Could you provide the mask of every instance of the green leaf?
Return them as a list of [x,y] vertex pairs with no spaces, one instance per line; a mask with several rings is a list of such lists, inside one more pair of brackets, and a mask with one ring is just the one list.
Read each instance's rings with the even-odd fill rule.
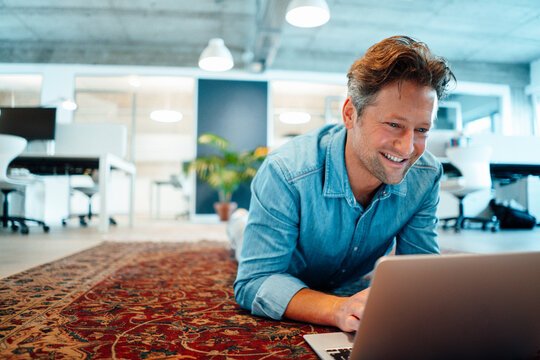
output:
[[198,141],[200,144],[204,144],[213,146],[222,151],[224,151],[230,147],[230,143],[225,139],[217,135],[210,133],[206,133],[199,136]]
[[199,178],[218,191],[220,201],[230,201],[233,193],[236,191],[241,183],[250,181],[255,175],[259,166],[266,156],[267,151],[266,148],[258,148],[252,151],[245,151],[240,153],[229,150],[231,145],[226,139],[211,133],[205,133],[198,137],[198,143],[211,146],[221,151],[221,155],[209,155],[201,156],[190,162],[184,165],[188,171],[195,171]]

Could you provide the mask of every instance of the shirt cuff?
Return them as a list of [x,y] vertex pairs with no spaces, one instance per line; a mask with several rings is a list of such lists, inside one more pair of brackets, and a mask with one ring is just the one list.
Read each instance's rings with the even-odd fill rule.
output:
[[277,320],[281,319],[292,297],[300,290],[308,286],[300,280],[288,274],[275,274],[267,278],[261,285],[251,306],[252,314],[260,316],[265,316]]

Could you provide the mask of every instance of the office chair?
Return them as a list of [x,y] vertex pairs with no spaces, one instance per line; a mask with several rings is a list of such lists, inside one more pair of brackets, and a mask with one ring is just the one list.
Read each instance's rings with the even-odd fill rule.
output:
[[[62,225],[65,226],[67,225],[67,220],[72,217],[78,217],[80,225],[86,227],[88,224],[87,220],[91,221],[92,217],[97,216],[92,210],[92,198],[95,194],[99,193],[98,174],[98,170],[93,170],[90,175],[91,179],[90,178],[91,184],[84,184],[73,186],[71,186],[71,180],[70,183],[70,190],[75,191],[79,191],[87,197],[88,203],[88,212],[84,214],[70,214],[67,219],[62,219]],[[111,225],[115,225],[118,223],[111,217],[109,217],[109,222]]]
[[[184,173],[178,174],[180,175],[174,174],[170,174],[170,182],[173,187],[182,191],[183,201],[187,204],[189,204],[189,197],[190,187],[186,177]],[[175,215],[175,219],[177,220],[181,218],[189,218],[189,209],[187,208],[181,212]]]
[[467,223],[480,223],[485,231],[489,226],[493,232],[499,230],[499,222],[496,217],[488,219],[477,217],[465,217],[463,203],[466,196],[474,192],[482,190],[491,189],[490,161],[492,150],[490,146],[467,146],[465,147],[452,147],[447,149],[446,154],[450,161],[461,173],[460,177],[449,178],[441,181],[441,189],[450,192],[459,199],[459,213],[457,217],[453,217],[441,219],[442,227],[447,230],[449,222],[454,222],[454,228],[456,232],[466,227]]
[[[155,218],[158,219],[160,218],[160,212],[161,186],[165,185],[169,185],[176,189],[180,190],[182,194],[182,199],[185,204],[189,204],[189,196],[190,188],[189,183],[184,173],[178,174],[171,174],[169,180],[162,181],[156,180],[150,182],[149,217],[153,219],[154,213],[153,209],[154,205],[154,202],[156,203]],[[182,218],[189,218],[189,209],[187,208],[180,212],[175,215],[175,220]],[[154,201],[154,197],[157,199]]]
[[7,175],[7,170],[11,161],[21,153],[25,149],[27,142],[24,138],[17,136],[4,134],[0,134],[0,188],[3,195],[3,212],[0,218],[3,228],[7,227],[11,222],[11,227],[13,231],[17,231],[20,227],[21,234],[29,234],[29,229],[25,222],[35,222],[43,227],[44,232],[48,232],[51,229],[42,221],[23,217],[9,216],[9,201],[8,197],[11,192],[23,190],[31,181],[9,178]]

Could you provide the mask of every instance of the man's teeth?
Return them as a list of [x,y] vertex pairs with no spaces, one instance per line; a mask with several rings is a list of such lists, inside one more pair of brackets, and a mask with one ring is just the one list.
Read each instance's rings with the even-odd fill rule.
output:
[[403,159],[396,157],[393,156],[385,153],[383,153],[384,156],[390,160],[394,161],[395,162],[402,162],[406,159]]

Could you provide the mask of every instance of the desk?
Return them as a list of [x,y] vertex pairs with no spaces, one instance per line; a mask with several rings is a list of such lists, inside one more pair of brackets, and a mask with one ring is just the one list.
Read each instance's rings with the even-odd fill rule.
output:
[[[540,164],[534,164],[526,163],[528,164],[512,163],[490,163],[490,171],[491,175],[494,180],[510,180],[517,179],[531,175],[536,176],[540,176]],[[442,164],[445,173],[459,173],[456,167],[452,164],[445,158],[439,158]]]
[[109,221],[108,200],[109,196],[108,181],[112,169],[120,170],[126,173],[130,176],[130,188],[129,225],[133,227],[134,221],[134,206],[135,184],[136,168],[134,164],[126,161],[115,155],[108,153],[97,156],[57,155],[23,154],[11,162],[10,167],[21,167],[26,168],[32,173],[42,175],[65,175],[82,174],[89,169],[98,169],[99,173],[99,191],[100,195],[99,228],[100,232],[108,232],[109,228]]
[[153,215],[153,201],[154,193],[156,193],[156,218],[159,219],[160,217],[160,197],[161,191],[160,193],[161,186],[166,185],[174,186],[177,184],[170,180],[166,180],[164,181],[152,181],[150,185],[149,214],[149,218],[152,219]]
[[[152,219],[154,213],[153,209],[154,205],[154,194],[156,199],[156,214],[155,218],[158,219],[160,218],[160,210],[161,188],[163,186],[170,186],[179,190],[183,191],[183,198],[188,201],[184,191],[185,191],[179,179],[171,177],[171,180],[160,180],[150,182],[149,214],[149,218]],[[175,215],[176,220],[177,219],[188,215],[188,211],[184,211]]]

